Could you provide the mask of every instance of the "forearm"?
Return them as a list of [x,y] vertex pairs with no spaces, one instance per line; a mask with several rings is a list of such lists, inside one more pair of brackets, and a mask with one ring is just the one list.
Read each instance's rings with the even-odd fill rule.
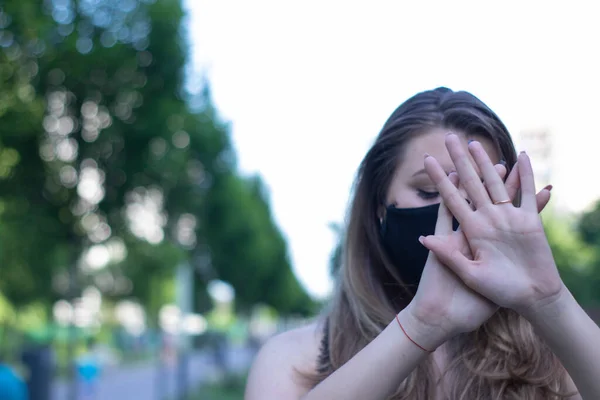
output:
[[[341,399],[348,400],[352,399],[363,400],[382,400],[387,398],[395,392],[399,386],[428,354],[417,346],[404,334],[396,320],[393,320],[375,339],[345,364],[303,397],[302,400],[314,400],[321,399],[334,400]],[[400,314],[400,320],[408,334],[423,347],[433,349],[445,341],[441,334],[432,330],[421,327],[405,309]]]
[[530,314],[525,316],[532,324],[539,335],[545,341],[560,360],[573,380],[583,399],[600,399],[600,329],[596,324],[578,304],[565,286],[560,297],[555,301]]

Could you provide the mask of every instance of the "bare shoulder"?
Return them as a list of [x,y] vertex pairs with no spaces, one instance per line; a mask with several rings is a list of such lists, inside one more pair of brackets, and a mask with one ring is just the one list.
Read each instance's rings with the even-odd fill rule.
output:
[[297,400],[309,391],[298,372],[307,373],[315,371],[323,327],[322,323],[315,322],[308,325],[279,334],[268,340],[259,352],[253,363],[248,379],[245,396],[245,400],[268,399]]
[[567,398],[569,399],[567,400],[582,400],[582,398],[578,391],[577,387],[568,373],[566,373],[565,376],[566,380],[567,392],[574,393],[576,393],[572,396]]

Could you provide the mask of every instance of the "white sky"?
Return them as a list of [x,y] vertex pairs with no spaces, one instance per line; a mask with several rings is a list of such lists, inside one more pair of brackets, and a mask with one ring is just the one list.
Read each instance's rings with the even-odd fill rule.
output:
[[355,170],[386,118],[401,102],[417,92],[439,86],[471,91],[498,113],[515,136],[524,129],[550,128],[554,142],[553,164],[554,204],[570,210],[580,210],[600,195],[600,186],[595,176],[600,137],[597,120],[600,108],[600,75],[598,5],[591,1],[551,2],[489,2],[313,1],[279,1],[185,0],[190,13],[189,24],[193,69],[208,76],[216,105],[225,120],[229,120],[242,172],[259,172],[270,186],[275,217],[288,239],[295,273],[312,294],[322,296],[329,292],[328,261],[335,239],[327,223],[343,219]]

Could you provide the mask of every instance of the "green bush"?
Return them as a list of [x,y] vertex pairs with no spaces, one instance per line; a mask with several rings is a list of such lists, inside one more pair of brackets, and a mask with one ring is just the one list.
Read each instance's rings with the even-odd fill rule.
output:
[[246,383],[246,375],[229,375],[220,382],[219,383],[202,385],[198,390],[191,398],[191,400],[242,400],[244,395],[244,391]]

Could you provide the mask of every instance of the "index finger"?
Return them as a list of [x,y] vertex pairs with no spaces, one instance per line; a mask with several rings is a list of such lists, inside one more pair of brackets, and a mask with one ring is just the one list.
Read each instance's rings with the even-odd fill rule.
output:
[[460,224],[472,211],[471,209],[457,188],[446,174],[444,170],[436,159],[430,155],[426,155],[424,163],[425,165],[425,169],[431,179],[436,186],[445,204],[458,221]]
[[439,207],[435,229],[435,235],[446,235],[452,233],[453,227],[452,215],[442,200],[439,205]]
[[483,176],[485,187],[492,201],[504,201],[509,197],[504,183],[498,171],[490,159],[487,153],[479,141],[472,141],[468,146],[469,150],[481,172]]
[[490,197],[479,176],[475,169],[471,160],[459,137],[455,134],[449,134],[446,138],[446,146],[458,173],[460,180],[470,199],[474,203],[475,208],[479,208],[491,202]]

